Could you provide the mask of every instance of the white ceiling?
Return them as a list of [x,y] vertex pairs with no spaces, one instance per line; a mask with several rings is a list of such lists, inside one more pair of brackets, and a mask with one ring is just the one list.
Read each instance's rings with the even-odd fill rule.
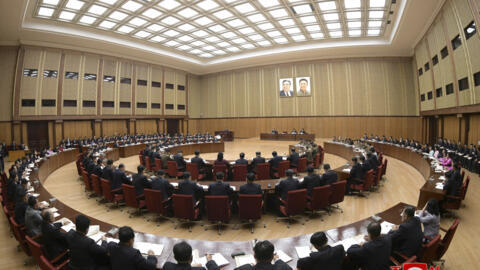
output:
[[230,69],[294,61],[331,58],[385,56],[411,56],[415,44],[428,27],[445,0],[397,0],[395,4],[390,0],[153,0],[2,0],[0,26],[2,32],[0,44],[29,44],[82,50],[175,67],[197,74],[203,74]]

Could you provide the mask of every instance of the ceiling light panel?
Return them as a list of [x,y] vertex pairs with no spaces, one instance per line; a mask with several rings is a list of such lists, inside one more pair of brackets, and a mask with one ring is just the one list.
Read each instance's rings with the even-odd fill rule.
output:
[[108,9],[102,6],[97,5],[93,5],[89,8],[88,13],[90,13],[98,15],[101,15]]
[[149,18],[154,19],[161,15],[163,13],[159,11],[158,10],[153,8],[150,8],[146,10],[141,14]]
[[77,10],[79,10],[83,7],[85,3],[83,1],[73,0],[68,0],[67,5],[66,3],[66,8]]
[[160,7],[167,10],[172,10],[180,6],[180,3],[174,0],[164,0],[158,3],[159,8]]
[[296,15],[297,14],[305,14],[313,12],[312,6],[309,4],[305,4],[301,5],[293,6],[292,8]]
[[325,2],[321,2],[318,4],[320,9],[320,10],[324,11],[328,11],[335,10],[337,8],[336,3],[335,1],[327,1]]
[[144,5],[139,4],[138,2],[132,1],[126,1],[121,7],[126,10],[132,12],[134,12],[142,7]]
[[361,0],[344,0],[344,4],[346,9],[362,8],[361,7]]

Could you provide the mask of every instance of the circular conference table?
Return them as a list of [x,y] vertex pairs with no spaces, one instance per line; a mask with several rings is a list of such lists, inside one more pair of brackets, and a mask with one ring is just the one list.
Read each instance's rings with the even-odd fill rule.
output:
[[[199,254],[214,253],[219,252],[228,260],[229,264],[223,267],[226,269],[232,269],[236,267],[235,261],[230,255],[234,253],[244,252],[246,254],[251,254],[253,249],[254,241],[238,241],[230,242],[181,239],[168,237],[140,232],[136,232],[135,240],[138,242],[146,242],[164,245],[161,255],[157,256],[158,260],[157,268],[159,268],[167,261],[175,261],[172,253],[173,245],[179,241],[184,240],[190,244],[193,249],[198,249]],[[78,149],[69,149],[51,156],[46,159],[40,161],[32,171],[29,178],[33,183],[39,201],[50,201],[50,207],[55,207],[62,218],[64,217],[73,220],[81,213],[58,200],[52,200],[52,197],[48,190],[44,188],[43,184],[51,173],[57,169],[76,160],[79,153]],[[403,203],[398,203],[392,207],[371,217],[346,225],[331,229],[325,232],[331,244],[359,235],[367,234],[366,228],[369,223],[373,221],[386,221],[395,224],[401,224],[400,212],[407,205]],[[299,258],[295,247],[310,246],[309,241],[311,234],[306,234],[293,237],[269,239],[275,245],[276,251],[281,250],[293,259],[288,263],[292,268],[296,268],[296,263]],[[338,153],[341,157],[350,157],[354,153],[352,147],[348,147],[344,145],[326,143],[326,149],[333,150],[333,147],[337,147],[337,150],[343,149],[345,155]],[[119,225],[104,222],[93,217],[89,217],[92,225],[99,225],[101,231],[107,232]],[[200,144],[182,146],[182,150],[191,149],[193,150],[203,146],[204,152],[209,147],[218,151],[218,146],[209,146]],[[279,180],[264,180],[259,182],[264,187],[269,188],[267,183],[275,183]],[[117,148],[107,151],[107,155],[114,155],[118,154]],[[111,235],[113,238],[117,235]]]

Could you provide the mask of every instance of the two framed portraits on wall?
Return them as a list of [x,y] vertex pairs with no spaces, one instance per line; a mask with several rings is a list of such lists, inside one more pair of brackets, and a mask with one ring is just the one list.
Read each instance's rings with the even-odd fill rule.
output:
[[[283,78],[279,80],[280,97],[291,97],[296,96],[300,97],[305,96],[311,96],[311,90],[310,77],[298,77],[296,78]],[[295,88],[294,85],[294,81],[295,83]]]

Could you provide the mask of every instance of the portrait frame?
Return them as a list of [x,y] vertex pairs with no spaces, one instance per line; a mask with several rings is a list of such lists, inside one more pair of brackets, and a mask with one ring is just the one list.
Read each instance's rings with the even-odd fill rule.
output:
[[295,78],[296,84],[296,89],[295,93],[297,97],[307,97],[311,96],[311,82],[310,77],[297,77]]
[[[294,82],[293,78],[281,78],[279,81],[279,95],[282,99],[283,98],[293,97],[295,92],[294,90],[294,86],[293,82]],[[289,87],[287,88],[287,83],[289,83]],[[287,93],[286,89],[287,90],[289,91]],[[285,86],[284,84],[285,82]]]

